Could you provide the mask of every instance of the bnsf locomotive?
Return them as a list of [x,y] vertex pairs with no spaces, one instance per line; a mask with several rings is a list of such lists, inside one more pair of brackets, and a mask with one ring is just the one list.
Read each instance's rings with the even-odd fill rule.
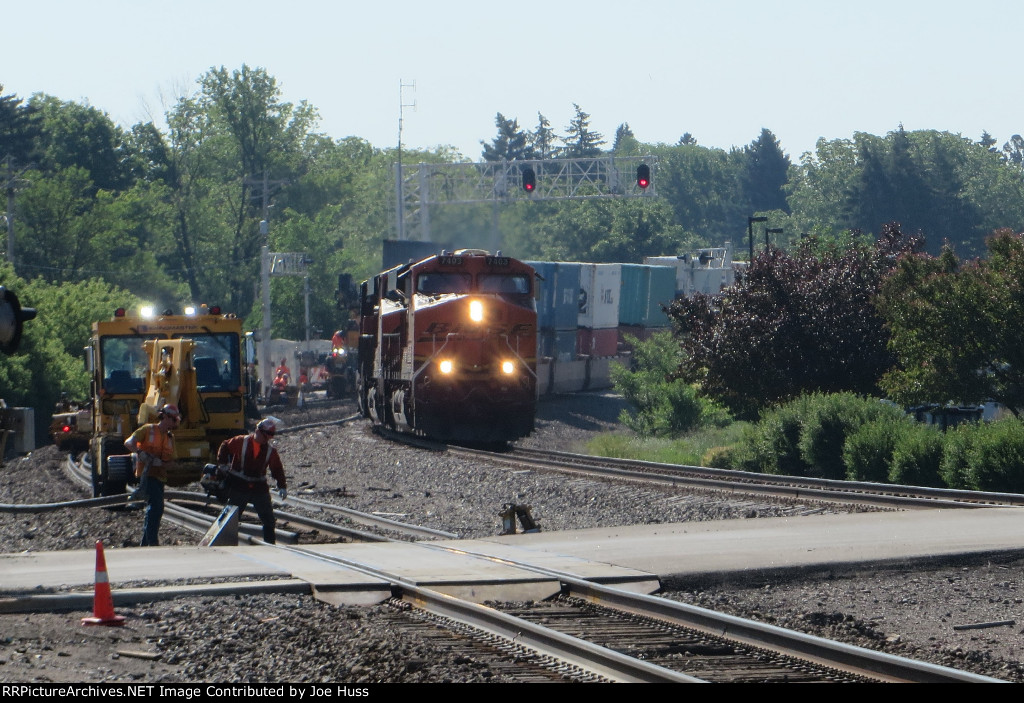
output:
[[390,269],[361,284],[358,394],[361,410],[376,423],[446,441],[510,441],[527,435],[533,430],[536,401],[537,312],[533,291],[535,270],[518,260],[477,250],[459,250]]

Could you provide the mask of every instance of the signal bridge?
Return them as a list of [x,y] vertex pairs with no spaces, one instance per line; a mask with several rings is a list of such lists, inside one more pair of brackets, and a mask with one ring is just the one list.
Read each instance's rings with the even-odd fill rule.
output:
[[429,208],[439,205],[521,202],[531,200],[578,200],[616,197],[656,197],[653,175],[658,159],[652,156],[635,156],[619,157],[608,156],[596,158],[526,160],[472,163],[423,163],[411,166],[399,164],[395,167],[399,225],[399,239],[430,241]]

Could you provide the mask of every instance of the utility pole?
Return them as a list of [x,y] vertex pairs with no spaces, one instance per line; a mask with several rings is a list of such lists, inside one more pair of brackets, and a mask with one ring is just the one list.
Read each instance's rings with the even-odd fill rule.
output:
[[416,85],[414,80],[411,84],[403,83],[400,79],[400,109],[398,133],[396,176],[397,209],[396,214],[397,240],[405,240],[404,211],[404,199],[402,151],[402,135],[404,123],[404,107],[411,107],[415,109],[417,103],[405,104],[403,90],[408,87],[415,90]]
[[269,217],[271,188],[278,189],[288,184],[288,180],[270,180],[265,169],[259,179],[251,177],[244,179],[244,184],[258,187],[261,191],[250,196],[254,199],[259,197],[261,201],[262,219],[259,224],[259,233],[261,244],[261,256],[260,261],[262,296],[262,321],[259,352],[260,362],[260,380],[263,396],[267,397],[271,374],[270,346],[271,326],[271,297],[270,284],[271,262],[269,244]]
[[16,190],[26,182],[20,176],[29,166],[22,168],[20,172],[15,173],[14,158],[8,155],[4,159],[4,171],[1,183],[6,192],[6,210],[3,217],[6,227],[6,258],[12,267],[16,267],[14,234],[15,218],[15,198]]

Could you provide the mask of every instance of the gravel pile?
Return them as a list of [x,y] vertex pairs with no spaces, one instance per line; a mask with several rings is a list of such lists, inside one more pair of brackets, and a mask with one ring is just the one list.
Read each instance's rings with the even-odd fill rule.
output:
[[[471,652],[439,645],[424,627],[412,627],[389,608],[331,608],[305,597],[280,595],[240,596],[229,599],[195,599],[145,605],[123,612],[130,619],[126,629],[80,628],[77,619],[85,614],[0,615],[0,681],[346,681],[505,681],[509,671]],[[798,503],[739,502],[718,496],[655,490],[529,471],[501,469],[382,442],[360,421],[343,426],[305,427],[352,413],[353,407],[337,406],[271,410],[292,429],[277,436],[291,493],[471,537],[494,535],[502,530],[498,513],[504,503],[528,504],[545,531],[612,525],[793,515],[821,510]],[[1019,664],[1024,566],[1016,561],[999,564],[965,564],[939,571],[892,572],[812,582],[680,588],[672,596],[782,625],[1014,680],[1023,680]],[[134,546],[141,535],[142,511],[62,511],[34,514],[0,513],[0,535],[6,552],[91,548],[98,538],[114,549]],[[621,400],[607,395],[564,398],[541,404],[537,432],[523,444],[576,451],[594,433],[615,431]],[[42,503],[81,497],[63,476],[60,456],[51,446],[4,465],[0,503]],[[164,523],[161,544],[195,544],[197,535]],[[952,625],[1013,620],[1013,626],[958,631]]]

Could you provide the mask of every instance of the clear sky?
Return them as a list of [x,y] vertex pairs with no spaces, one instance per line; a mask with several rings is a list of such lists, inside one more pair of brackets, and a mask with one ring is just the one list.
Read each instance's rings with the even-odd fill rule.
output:
[[151,119],[159,123],[179,95],[195,92],[197,79],[211,67],[262,67],[277,80],[286,102],[307,101],[319,110],[321,131],[336,139],[356,135],[381,148],[397,145],[400,108],[404,103],[403,144],[417,149],[451,144],[472,160],[480,157],[480,141],[493,139],[498,111],[532,131],[540,111],[562,135],[578,103],[591,117],[591,127],[611,142],[618,125],[627,121],[640,141],[674,143],[687,131],[703,146],[727,148],[749,144],[767,126],[795,160],[820,138],[850,138],[856,130],[881,135],[898,128],[946,130],[977,140],[985,129],[1001,144],[1024,129],[1024,110],[1018,30],[1024,23],[1024,4],[1018,0],[861,0],[841,3],[830,0],[684,0],[500,2],[485,0],[276,0],[4,0],[0,5],[0,80],[4,93],[26,98],[38,92],[93,105],[124,126]]

